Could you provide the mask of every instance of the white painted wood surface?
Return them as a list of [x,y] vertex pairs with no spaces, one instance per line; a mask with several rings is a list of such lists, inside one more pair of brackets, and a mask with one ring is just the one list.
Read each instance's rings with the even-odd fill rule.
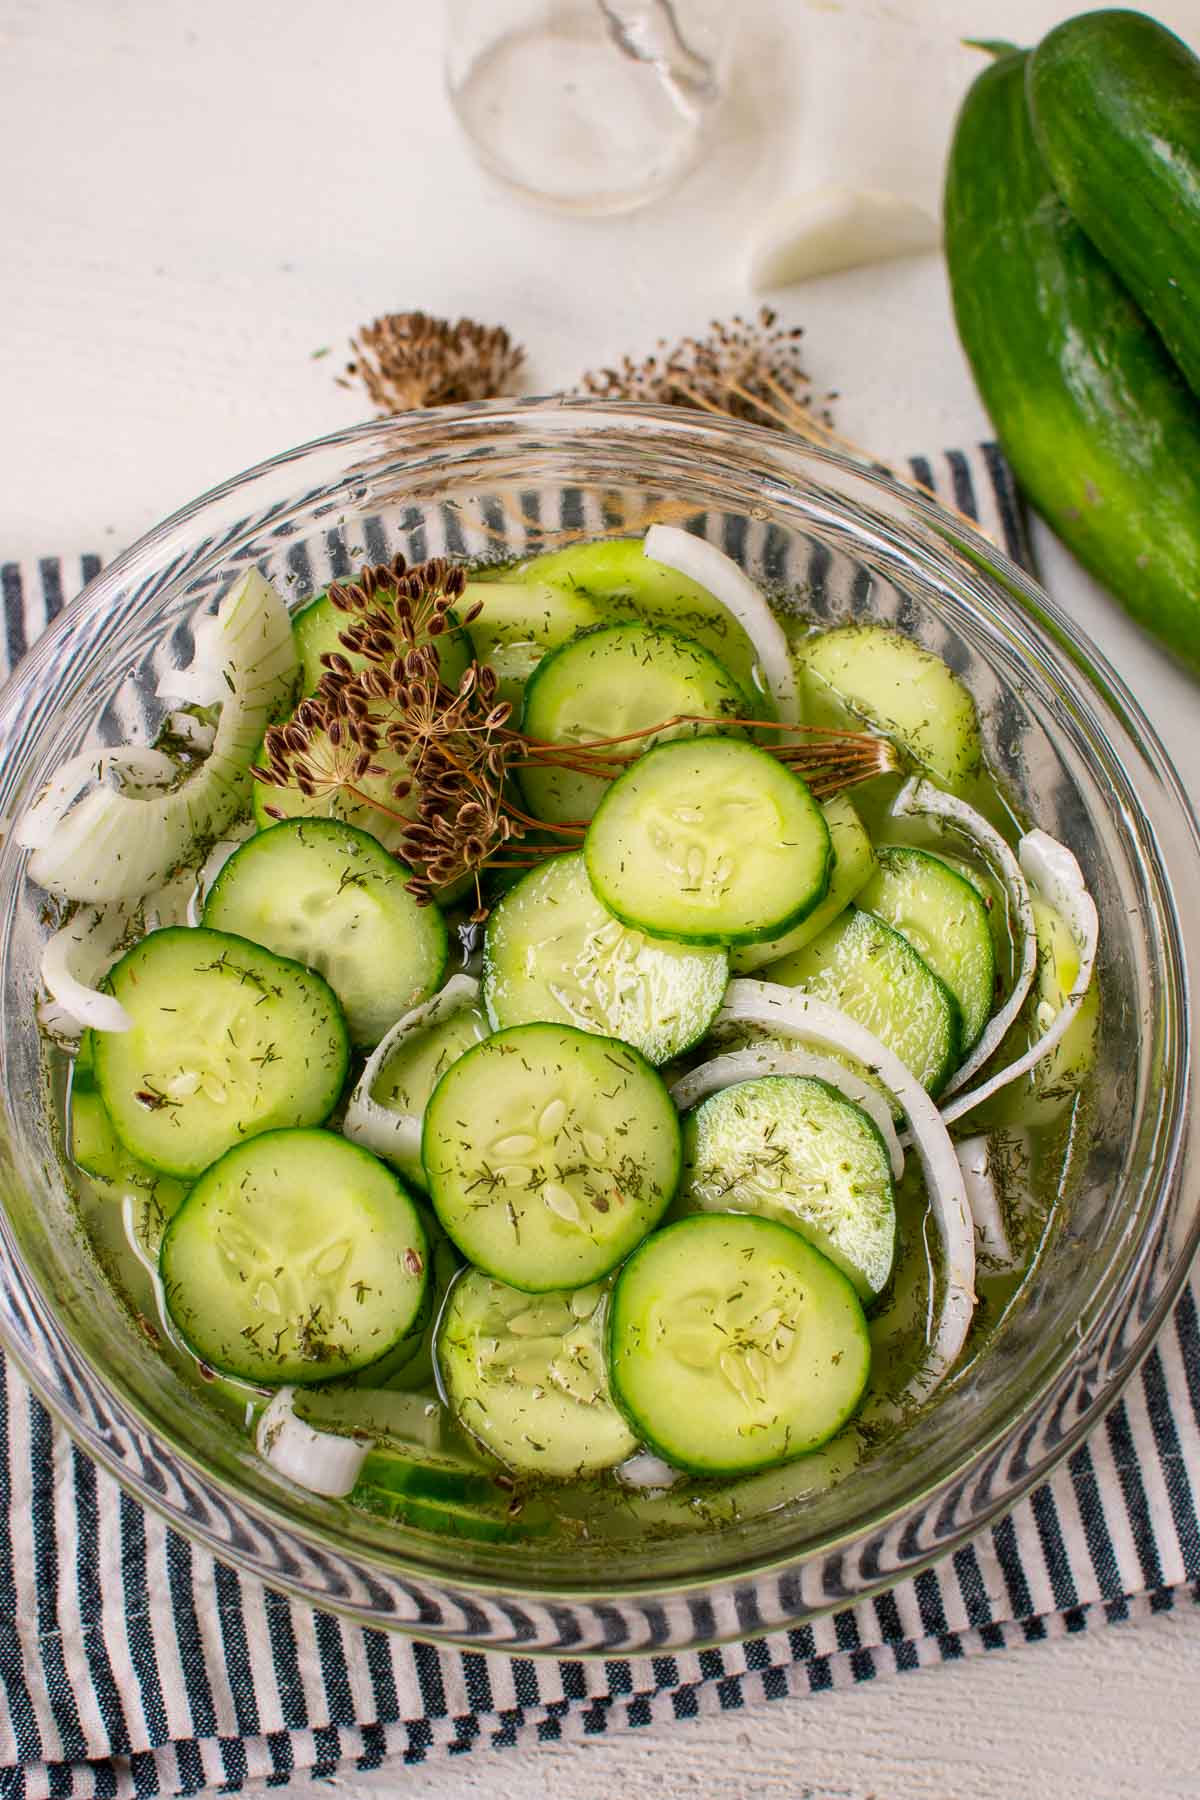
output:
[[[530,348],[529,391],[570,384],[582,371],[751,304],[742,276],[753,218],[784,191],[833,181],[894,187],[936,211],[950,121],[979,60],[959,39],[1004,34],[1027,42],[1073,8],[1059,0],[738,0],[738,69],[730,104],[711,156],[677,195],[630,219],[562,220],[515,205],[475,169],[443,104],[439,68],[441,7],[414,0],[0,0],[0,183],[5,235],[0,267],[0,557],[97,550],[108,557],[174,507],[251,462],[364,416],[364,401],[332,384],[351,330],[378,312],[416,307],[504,322]],[[493,1754],[336,1784],[346,1800],[400,1790],[415,1800],[579,1800],[596,1795],[714,1796],[714,1800],[1025,1800],[1178,1800],[1200,1793],[1194,1696],[1200,1675],[1200,1612],[879,1681],[869,1687],[575,1746]],[[886,458],[971,440],[988,430],[954,337],[940,258],[928,256],[811,283],[775,297],[788,322],[804,322],[817,387],[839,390],[839,426]],[[1043,575],[1133,684],[1193,787],[1200,786],[1195,690],[1042,533]],[[1156,0],[1155,13],[1200,38],[1200,0]],[[308,1800],[331,1785],[297,1781],[289,1792]]]

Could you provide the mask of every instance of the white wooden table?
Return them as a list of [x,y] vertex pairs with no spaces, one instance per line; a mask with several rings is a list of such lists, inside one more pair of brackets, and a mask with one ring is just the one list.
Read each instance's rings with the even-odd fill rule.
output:
[[[363,399],[332,384],[350,331],[380,311],[414,308],[505,323],[530,348],[529,389],[548,391],[611,359],[750,305],[742,275],[750,222],[780,191],[832,181],[895,187],[935,210],[952,114],[979,61],[958,39],[984,33],[1029,41],[1072,7],[1052,0],[738,0],[738,76],[718,140],[706,163],[675,196],[634,217],[597,222],[525,210],[486,183],[457,135],[440,91],[441,9],[425,0],[206,0],[0,0],[0,168],[5,248],[0,260],[0,554],[11,558],[94,549],[108,557],[177,505],[255,460],[364,416]],[[767,1709],[593,1744],[485,1757],[340,1786],[348,1796],[402,1787],[411,1796],[576,1797],[605,1793],[869,1800],[1180,1796],[1197,1793],[1193,1697],[1200,1674],[1200,1611]],[[988,430],[952,331],[941,259],[931,256],[834,277],[774,297],[787,319],[807,326],[810,369],[819,388],[837,388],[840,429],[885,457],[972,440]],[[1132,683],[1186,773],[1200,783],[1195,691],[1041,532],[1042,574]],[[1154,10],[1177,30],[1200,38],[1200,0],[1159,0]]]

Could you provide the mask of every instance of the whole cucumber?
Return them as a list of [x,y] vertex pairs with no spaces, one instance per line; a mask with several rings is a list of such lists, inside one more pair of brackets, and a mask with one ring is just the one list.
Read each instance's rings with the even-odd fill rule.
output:
[[1200,59],[1173,33],[1143,13],[1107,9],[1074,17],[1052,30],[1031,55],[1026,80],[1035,138],[1055,185],[1073,215],[1154,323],[1195,393],[1200,395]]
[[1025,94],[1026,53],[1017,52],[985,68],[968,92],[956,124],[944,197],[946,253],[957,327],[984,403],[1023,489],[1066,544],[1139,621],[1191,668],[1200,672],[1200,412],[1153,328],[1058,197],[1035,146]]

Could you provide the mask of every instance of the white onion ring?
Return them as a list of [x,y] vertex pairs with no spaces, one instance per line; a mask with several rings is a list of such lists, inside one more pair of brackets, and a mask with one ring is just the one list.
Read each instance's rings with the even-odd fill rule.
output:
[[904,1169],[904,1155],[888,1105],[875,1087],[834,1059],[803,1051],[778,1051],[761,1045],[723,1053],[687,1073],[669,1091],[679,1110],[684,1112],[711,1094],[739,1082],[772,1075],[812,1076],[836,1088],[869,1115],[885,1142],[894,1180],[900,1180]]
[[62,765],[19,819],[13,833],[14,841],[23,848],[37,850],[49,845],[65,813],[85,787],[102,785],[110,773],[130,777],[132,783],[144,786],[164,786],[179,774],[178,765],[162,752],[142,746],[124,745],[79,754]]
[[299,1419],[293,1411],[294,1387],[283,1387],[276,1392],[258,1420],[255,1441],[258,1452],[275,1471],[309,1492],[332,1498],[342,1498],[353,1489],[372,1443],[319,1430]]
[[[1037,941],[1028,885],[1017,857],[997,830],[971,806],[919,776],[906,783],[893,801],[892,816],[927,815],[955,826],[976,844],[986,863],[994,866],[1006,892],[1011,922],[1016,924],[1021,938],[1021,961],[1007,999],[989,1020],[975,1047],[950,1078],[944,1091],[948,1096],[964,1085],[993,1054],[1014,1023],[1029,992],[1036,971]],[[943,1117],[959,1116],[943,1107]]]
[[985,1136],[974,1136],[956,1142],[955,1150],[963,1175],[968,1202],[974,1223],[977,1251],[987,1258],[990,1265],[999,1271],[1015,1270],[1021,1265],[1008,1237],[991,1171],[990,1140]]
[[[249,786],[249,767],[266,724],[289,693],[298,663],[288,613],[277,591],[253,568],[231,589],[211,622],[212,631],[200,641],[219,646],[222,691],[220,715],[211,752],[203,763],[167,793],[141,799],[106,787],[95,788],[61,816],[49,840],[34,852],[27,867],[30,878],[53,894],[90,903],[139,899],[162,885],[186,857],[198,838],[220,832],[245,805]],[[130,746],[129,754],[147,755]]]
[[795,724],[800,720],[799,692],[787,638],[761,592],[738,565],[714,544],[675,526],[654,523],[646,532],[642,550],[647,558],[672,569],[708,590],[738,621],[755,647],[769,693],[774,700],[781,723]]
[[114,950],[129,927],[129,918],[122,909],[111,909],[101,912],[85,907],[48,940],[42,951],[41,978],[57,1010],[56,1025],[119,1033],[132,1029],[132,1019],[114,996],[98,992],[94,985],[110,967]]
[[839,1010],[800,991],[765,981],[738,979],[731,982],[716,1023],[751,1023],[848,1052],[879,1076],[896,1098],[906,1117],[925,1180],[928,1197],[944,1247],[946,1263],[945,1287],[925,1362],[909,1384],[901,1399],[925,1401],[947,1375],[961,1351],[971,1322],[975,1300],[975,1237],[961,1170],[946,1127],[931,1098],[898,1057],[875,1036]]
[[372,1090],[384,1065],[403,1038],[459,1011],[462,1007],[479,1003],[480,982],[465,974],[455,974],[435,996],[403,1016],[389,1031],[373,1051],[351,1096],[342,1126],[343,1136],[382,1157],[420,1158],[422,1116],[403,1114],[381,1105],[372,1098]]
[[1020,855],[1025,874],[1050,905],[1063,917],[1076,940],[1079,951],[1079,968],[1073,987],[1047,1029],[1021,1056],[974,1089],[959,1095],[941,1110],[948,1123],[967,1113],[1007,1085],[1025,1075],[1056,1048],[1075,1019],[1090,987],[1098,948],[1099,922],[1096,906],[1085,885],[1077,861],[1068,848],[1038,829],[1021,838]]

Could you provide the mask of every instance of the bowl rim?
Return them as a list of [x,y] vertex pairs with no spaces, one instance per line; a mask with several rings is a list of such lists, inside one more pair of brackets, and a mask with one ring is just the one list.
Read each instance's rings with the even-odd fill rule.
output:
[[[1107,658],[1041,586],[976,526],[893,474],[762,426],[666,407],[556,395],[425,409],[344,428],[271,457],[216,485],[162,520],[95,576],[39,638],[0,690],[0,721],[7,716],[23,687],[34,685],[59,638],[113,588],[145,572],[160,545],[214,504],[317,453],[377,440],[408,449],[418,428],[445,432],[463,424],[527,427],[537,419],[598,420],[658,426],[707,443],[762,447],[778,459],[782,446],[804,464],[840,473],[902,504],[910,516],[942,532],[949,516],[959,537],[973,529],[1016,606],[1085,679],[1089,711],[1102,723],[1108,710],[1129,733],[1185,831],[1193,855],[1200,857],[1200,826],[1173,764],[1145,712]],[[918,1558],[801,1616],[862,1600],[947,1557],[1014,1505],[1088,1434],[1119,1395],[1152,1345],[1188,1276],[1200,1238],[1199,1211],[1189,1224],[1151,1309],[1073,1422],[992,1502]],[[603,1599],[695,1594],[723,1583],[758,1581],[863,1540],[861,1520],[799,1555],[783,1553],[761,1561],[745,1555],[695,1574],[573,1586],[524,1578],[518,1583],[438,1572],[434,1578],[445,1592],[591,1605]],[[187,1466],[193,1478],[275,1530],[369,1567],[366,1553],[338,1548],[324,1529],[274,1509],[204,1464],[80,1353],[25,1266],[4,1219],[4,1255],[24,1280],[23,1304],[36,1312],[42,1329],[58,1336],[126,1423],[148,1434]],[[871,1519],[869,1531],[880,1531],[961,1483],[1067,1384],[1084,1351],[1102,1340],[1113,1322],[1101,1307],[1071,1351],[1065,1348],[1041,1371],[1037,1388],[950,1472]],[[176,1512],[79,1418],[69,1413],[41,1370],[29,1366],[5,1309],[0,1306],[0,1341],[53,1414],[99,1463],[139,1500],[220,1557],[232,1554],[224,1539]],[[1153,825],[1143,812],[1141,822],[1160,855],[1184,1029],[1190,1018],[1190,973],[1169,877]],[[386,1619],[256,1568],[263,1579],[310,1604],[421,1636],[410,1622]],[[1182,1081],[1171,1118],[1161,1192],[1183,1178],[1177,1148],[1185,1129],[1189,1082]],[[1135,1295],[1155,1243],[1155,1233],[1146,1230],[1124,1271],[1124,1294]],[[381,1565],[389,1575],[429,1580],[433,1572],[427,1564],[399,1554]],[[440,1641],[479,1645],[477,1639],[426,1630]],[[705,1541],[719,1548],[720,1533]]]

